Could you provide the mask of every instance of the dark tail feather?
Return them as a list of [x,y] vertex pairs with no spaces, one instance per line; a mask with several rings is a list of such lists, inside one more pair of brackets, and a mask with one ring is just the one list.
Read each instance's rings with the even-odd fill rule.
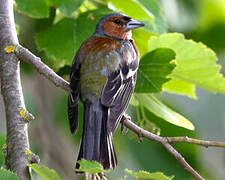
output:
[[71,133],[75,133],[77,131],[79,118],[78,115],[78,100],[74,100],[72,96],[72,95],[71,93],[68,97],[68,116],[69,122]]
[[[81,160],[83,158],[87,160],[94,160],[102,164],[103,168],[106,169],[113,168],[117,165],[117,161],[112,140],[112,133],[107,133],[108,108],[103,107],[98,100],[92,104],[84,104],[84,120],[82,138],[79,154],[77,160]],[[76,165],[76,169],[79,169],[79,165],[78,162]]]
[[107,126],[108,112],[108,108],[104,108],[104,115],[105,119],[103,119],[102,127],[101,138],[101,151],[100,162],[102,165],[104,169],[106,169],[115,168],[117,164],[117,159],[114,147],[113,142],[112,132],[107,132],[108,128]]

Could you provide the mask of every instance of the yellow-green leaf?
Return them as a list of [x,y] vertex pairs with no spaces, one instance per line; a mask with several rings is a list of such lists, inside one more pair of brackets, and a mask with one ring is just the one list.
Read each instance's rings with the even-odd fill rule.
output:
[[1,168],[0,169],[0,179],[3,180],[19,180],[18,176],[14,173],[11,171]]
[[49,167],[39,165],[37,164],[29,164],[27,165],[33,169],[31,170],[33,170],[45,180],[61,180],[61,179],[57,173],[56,174],[55,170],[47,168]]
[[174,77],[171,82],[170,80],[163,85],[163,89],[167,91],[168,92],[173,93],[177,93],[181,95],[186,95],[194,99],[198,99],[197,98],[195,91],[195,85],[187,82],[185,81],[183,81]]
[[[194,85],[198,86],[211,92],[215,93],[219,92],[221,93],[225,93],[225,79],[220,72],[221,66],[216,63],[217,59],[216,55],[211,49],[207,48],[204,44],[195,42],[191,40],[186,40],[182,34],[174,33],[168,33],[170,34],[165,34],[158,37],[151,37],[149,42],[150,50],[153,50],[162,47],[166,47],[171,49],[175,51],[176,55],[175,63],[176,61],[176,67],[173,72],[170,76],[172,79],[173,86],[171,85],[164,86],[166,91],[169,86],[168,91],[187,95],[190,97],[195,97],[194,90]],[[186,84],[185,91],[182,90],[182,84],[184,83]],[[187,89],[189,85],[189,89]]]
[[102,165],[95,161],[89,161],[85,159],[82,159],[77,162],[80,164],[80,168],[78,169],[76,169],[76,171],[81,172],[95,173],[106,172],[107,172],[107,171],[103,169]]
[[132,103],[134,102],[132,99],[131,103],[132,105],[136,105],[138,104],[144,106],[144,107],[155,115],[163,119],[172,124],[185,128],[190,130],[194,130],[195,129],[193,124],[188,120],[184,117],[171,109],[165,105],[152,95],[151,94],[147,94],[135,93],[132,98],[133,98],[140,103]]
[[171,180],[175,177],[173,176],[169,177],[165,175],[161,172],[157,172],[151,173],[146,171],[140,170],[142,171],[134,172],[130,170],[126,169],[125,168],[125,172],[130,175],[133,176],[138,179],[145,179],[160,180]]
[[152,23],[154,22],[152,13],[142,6],[142,4],[137,1],[133,0],[120,1],[116,0],[106,0],[110,3],[119,11],[120,11],[130,16],[135,19],[140,19],[144,20],[144,19]]

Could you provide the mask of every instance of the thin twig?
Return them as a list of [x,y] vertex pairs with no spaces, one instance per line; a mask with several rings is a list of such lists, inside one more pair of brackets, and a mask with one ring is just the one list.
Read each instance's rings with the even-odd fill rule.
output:
[[[163,145],[163,147],[167,149],[167,151],[171,153],[178,161],[195,179],[200,180],[204,180],[204,178],[199,175],[185,160],[180,153],[179,153],[169,144],[176,143],[187,143],[199,145],[207,147],[209,146],[224,147],[225,147],[225,142],[208,141],[193,139],[186,137],[162,137],[149,132],[141,128],[135,124],[131,121],[127,120],[122,121],[126,127],[135,133],[150,140],[157,142]],[[28,50],[19,45],[18,44],[15,48],[15,52],[16,54],[20,59],[25,61],[32,65],[42,74],[48,79],[56,85],[69,92],[70,92],[69,83],[59,76],[45,64],[41,62],[40,58],[39,58],[34,55]]]
[[200,180],[204,180],[204,178],[199,175],[185,160],[180,153],[179,153],[168,143],[166,138],[158,136],[152,133],[147,131],[136,125],[136,124],[129,120],[124,120],[124,122],[123,122],[126,127],[137,134],[138,136],[141,135],[141,136],[153,141],[160,143],[165,147],[167,151],[171,153],[180,163],[195,179]]
[[206,147],[220,147],[225,148],[225,144],[224,142],[210,141],[196,139],[190,138],[186,136],[187,137],[166,137],[166,138],[168,142],[168,143],[172,144],[173,143],[187,143],[194,144]]
[[23,47],[20,45],[16,45],[15,48],[15,52],[17,56],[20,60],[23,60],[28,63],[32,65],[36,68],[38,72],[44,76],[52,82],[58,87],[60,87],[65,90],[68,91],[70,91],[69,83],[59,76],[50,68],[42,62],[40,58],[36,56],[27,49]]

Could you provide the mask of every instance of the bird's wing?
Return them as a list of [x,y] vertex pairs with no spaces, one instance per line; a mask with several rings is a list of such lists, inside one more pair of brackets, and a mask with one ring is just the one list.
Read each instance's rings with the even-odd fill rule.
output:
[[69,96],[68,97],[68,116],[71,133],[75,133],[78,127],[78,123],[79,119],[78,114],[78,104],[80,93],[80,68],[81,66],[78,59],[78,56],[75,56],[72,66],[70,74],[70,84],[71,92]]
[[108,132],[114,132],[118,125],[123,114],[126,110],[130,100],[132,94],[134,90],[136,79],[136,73],[131,77],[125,80],[122,80],[122,76],[119,70],[118,72],[111,74],[108,79],[106,86],[104,88],[101,98],[101,103],[105,106],[109,107],[108,118]]
[[[138,56],[131,56],[127,50],[122,53],[122,55],[124,62],[130,61],[132,62],[128,64],[126,63],[122,63],[118,70],[109,74],[106,85],[105,86],[102,92],[101,99],[101,103],[105,106],[109,107],[108,118],[108,131],[110,132],[114,132],[118,125],[123,114],[126,110],[130,100],[132,93],[133,93],[136,81],[136,72],[138,68]],[[125,49],[128,49],[129,51],[133,51],[133,54],[137,54],[136,50],[133,48],[129,49],[129,47]],[[131,59],[126,60],[128,59],[127,58],[133,58]]]
[[[118,125],[122,116],[126,110],[130,100],[132,94],[134,90],[136,78],[136,72],[135,75],[125,80],[122,80],[119,78],[114,86],[112,85],[116,82],[113,80],[109,79],[106,86],[105,86],[101,101],[104,105],[109,107],[108,120],[108,131],[110,132],[114,132]],[[113,87],[110,89],[108,88]],[[111,101],[110,99],[111,97]]]

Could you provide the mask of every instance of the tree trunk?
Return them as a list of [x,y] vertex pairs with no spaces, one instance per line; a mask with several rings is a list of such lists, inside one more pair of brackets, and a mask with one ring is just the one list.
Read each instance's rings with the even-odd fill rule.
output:
[[1,93],[4,100],[5,112],[7,123],[7,151],[6,164],[7,168],[11,170],[17,174],[21,180],[31,179],[29,171],[29,168],[27,168],[28,161],[25,153],[29,148],[28,136],[27,129],[27,124],[24,119],[20,114],[19,108],[25,109],[24,101],[20,79],[20,73],[19,62],[17,58],[13,52],[6,52],[5,47],[10,46],[15,46],[18,42],[15,26],[14,20],[13,9],[13,0],[1,0],[0,5],[0,69],[1,89]]

